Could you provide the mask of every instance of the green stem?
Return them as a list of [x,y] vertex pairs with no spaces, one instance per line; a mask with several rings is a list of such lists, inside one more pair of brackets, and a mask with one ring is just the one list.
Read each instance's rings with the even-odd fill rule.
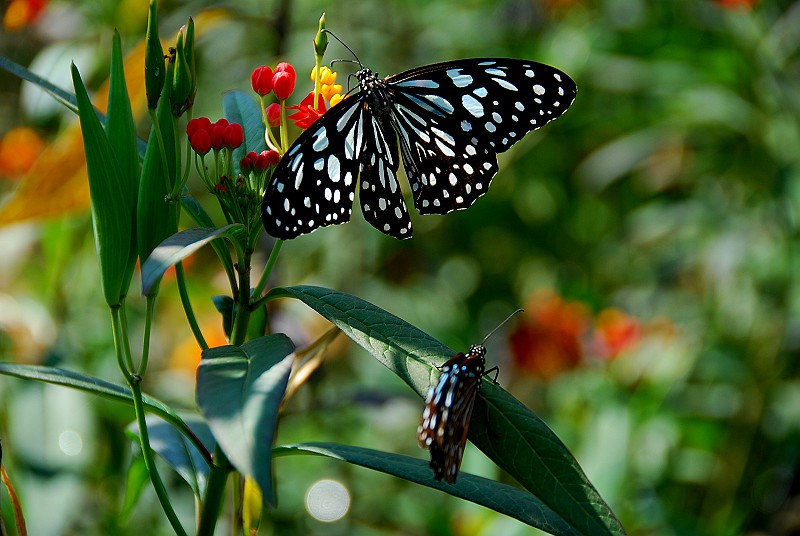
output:
[[259,300],[267,284],[268,279],[280,253],[283,244],[283,240],[278,239],[275,243],[272,250],[263,272],[253,292],[253,299]]
[[231,335],[231,344],[237,346],[245,342],[246,338],[250,315],[251,311],[250,306],[250,273],[251,251],[246,251],[237,266],[237,271],[239,275],[239,281],[236,314]]
[[[123,314],[119,306],[111,309],[115,351],[120,368],[130,388],[139,432],[140,444],[147,469],[156,494],[165,513],[176,534],[180,536],[187,536],[170,502],[168,494],[156,467],[153,452],[150,447],[149,438],[145,416],[145,410],[141,388],[141,375],[132,373],[123,355],[128,344],[123,338],[123,334],[127,335],[127,328],[123,326]],[[146,333],[149,333],[149,325],[152,318],[150,305],[154,298],[148,297],[148,314],[146,328]],[[140,370],[145,369],[147,345],[144,354]]]
[[146,299],[146,313],[144,330],[143,341],[142,356],[136,374],[141,377],[145,374],[149,359],[149,347],[152,323],[154,314],[155,302],[158,293],[150,294]]
[[203,336],[192,307],[186,284],[185,273],[182,262],[178,262],[175,266],[178,288],[181,301],[183,307],[191,330],[199,346],[204,350],[208,349],[209,347]]
[[218,444],[214,454],[214,462],[211,468],[205,496],[203,502],[197,534],[197,536],[213,536],[220,510],[228,477],[231,472],[231,464]]
[[165,191],[169,193],[172,189],[170,183],[169,176],[170,176],[167,163],[168,161],[166,155],[162,133],[155,109],[148,109],[151,118],[152,124],[158,142],[159,152],[160,150],[164,171]]
[[180,536],[186,536],[186,533],[181,524],[170,502],[168,494],[156,466],[152,449],[150,448],[149,435],[145,418],[145,412],[142,399],[141,382],[141,377],[135,375],[127,377],[131,389],[139,432],[140,443],[146,467],[155,492],[162,507],[175,533]]

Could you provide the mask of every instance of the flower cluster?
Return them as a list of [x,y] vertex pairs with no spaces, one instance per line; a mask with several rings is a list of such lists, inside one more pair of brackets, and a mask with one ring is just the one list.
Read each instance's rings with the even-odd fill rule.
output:
[[548,289],[533,295],[526,308],[526,320],[522,321],[511,335],[510,340],[511,350],[515,365],[522,370],[544,379],[551,379],[566,371],[580,366],[586,362],[587,354],[603,360],[613,360],[636,346],[642,337],[642,327],[639,320],[617,309],[605,309],[593,316],[586,305],[578,301],[569,301]]
[[187,133],[191,147],[197,153],[202,156],[207,154],[212,148],[216,153],[226,148],[231,149],[239,148],[244,141],[244,133],[241,125],[234,123],[230,123],[223,118],[212,124],[208,118],[203,117],[192,119],[187,126]]
[[[244,143],[244,132],[241,125],[221,119],[212,124],[208,118],[202,117],[189,121],[186,131],[190,145],[197,155],[196,162],[198,171],[208,189],[219,201],[228,223],[240,222],[252,227],[260,225],[260,211],[261,201],[271,172],[280,159],[280,155],[274,150],[263,151],[259,154],[251,151],[240,160],[238,173],[234,166],[233,151]],[[213,150],[213,163],[207,166],[205,156]]]
[[273,92],[279,101],[284,101],[290,97],[294,90],[296,82],[296,73],[293,67],[287,62],[280,62],[274,70],[267,66],[259,66],[251,73],[251,84],[253,89],[259,96],[263,97]]
[[[291,120],[298,128],[306,129],[327,111],[326,100],[331,107],[342,100],[342,86],[335,83],[337,74],[327,67],[314,68],[311,73],[311,80],[315,82],[316,90],[312,90],[297,105],[287,106],[286,101],[294,91],[296,84],[296,72],[289,63],[281,62],[273,69],[268,66],[259,66],[251,73],[251,84],[255,93],[259,95],[264,113],[264,119],[266,126],[265,138],[269,147],[281,153],[288,149],[288,138],[286,134],[286,121]],[[264,98],[273,93],[279,101],[265,106]],[[275,127],[280,128],[280,134],[277,139],[271,129]],[[295,111],[290,115],[286,116],[286,110]],[[317,95],[316,103],[314,97],[315,91]]]

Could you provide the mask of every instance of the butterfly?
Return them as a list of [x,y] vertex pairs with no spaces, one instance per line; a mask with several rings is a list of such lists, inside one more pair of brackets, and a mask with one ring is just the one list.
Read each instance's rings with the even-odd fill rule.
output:
[[417,438],[420,446],[430,451],[430,465],[436,481],[444,480],[452,485],[456,481],[463,456],[470,422],[476,399],[483,377],[497,371],[497,366],[485,372],[486,354],[485,341],[514,315],[523,310],[519,309],[513,313],[484,338],[480,344],[473,344],[467,353],[458,353],[439,367],[440,373],[437,382],[430,387],[427,394],[421,422],[417,430]]
[[422,214],[443,214],[470,207],[488,188],[498,169],[496,154],[506,151],[526,134],[561,116],[574,101],[577,89],[573,80],[556,68],[526,60],[493,58],[459,60],[422,66],[382,79],[364,66],[356,73],[359,91],[332,107],[299,136],[276,167],[263,199],[262,220],[268,233],[279,239],[291,239],[322,227],[349,221],[357,188],[363,215],[372,227],[401,240],[412,237],[412,224],[397,176],[401,156],[416,210]]

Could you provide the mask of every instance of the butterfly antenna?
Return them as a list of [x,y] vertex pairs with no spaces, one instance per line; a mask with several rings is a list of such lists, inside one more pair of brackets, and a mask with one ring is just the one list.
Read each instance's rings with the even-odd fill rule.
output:
[[334,62],[349,62],[358,63],[359,66],[363,68],[363,64],[360,61],[358,57],[353,50],[333,33],[329,30],[323,28],[323,31],[331,36],[349,51],[353,56],[356,60],[333,60],[331,63],[332,66]]
[[482,347],[486,341],[497,331],[514,316],[519,313],[524,311],[524,309],[518,309],[512,313],[496,327],[486,336],[480,344]]

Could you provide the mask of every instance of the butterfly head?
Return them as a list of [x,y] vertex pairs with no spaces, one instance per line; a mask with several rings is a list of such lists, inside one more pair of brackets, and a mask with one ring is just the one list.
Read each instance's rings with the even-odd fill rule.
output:
[[472,344],[469,350],[468,355],[473,356],[477,356],[483,358],[485,358],[487,351],[483,345],[479,344]]

